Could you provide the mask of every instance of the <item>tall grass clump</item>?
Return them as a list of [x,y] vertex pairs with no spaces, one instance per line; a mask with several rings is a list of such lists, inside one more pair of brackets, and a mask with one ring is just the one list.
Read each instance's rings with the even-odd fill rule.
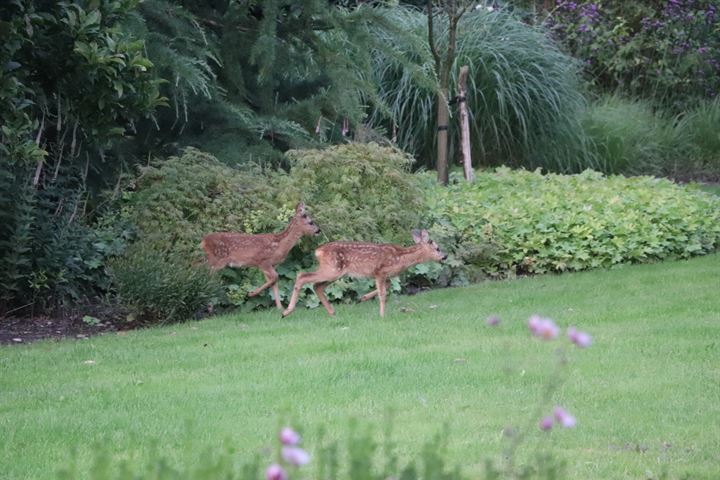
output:
[[[541,29],[522,23],[510,13],[480,9],[467,13],[459,24],[456,57],[452,72],[451,93],[456,91],[457,75],[462,64],[470,66],[468,107],[471,114],[471,142],[474,156],[481,165],[511,164],[515,166],[542,167],[555,171],[572,172],[595,166],[585,144],[580,117],[585,105],[581,89],[576,61],[559,50]],[[436,81],[432,56],[427,43],[427,18],[421,10],[395,8],[387,12],[402,33],[383,31],[377,32],[386,48],[375,53],[374,72],[382,105],[377,105],[371,117],[373,124],[393,132],[399,146],[415,155],[431,167],[434,156]],[[437,33],[440,51],[444,51],[447,33],[440,21]],[[450,139],[458,139],[457,121],[450,121]],[[450,152],[457,149],[451,144]]]
[[617,96],[607,96],[591,104],[586,111],[583,120],[583,128],[592,146],[593,154],[597,162],[597,169],[608,174],[621,174],[660,173],[667,162],[678,154],[684,141],[681,132],[675,129],[672,119],[654,111],[647,100],[630,100]]
[[669,167],[675,172],[691,170],[699,170],[720,180],[720,97],[715,100],[701,104],[688,112],[678,121],[676,127],[680,136],[684,137],[690,146],[694,162],[689,162],[687,156],[677,158]]

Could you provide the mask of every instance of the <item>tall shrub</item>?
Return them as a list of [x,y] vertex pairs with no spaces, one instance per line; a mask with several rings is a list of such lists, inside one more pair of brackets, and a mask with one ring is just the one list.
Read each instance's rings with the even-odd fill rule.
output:
[[35,2],[28,0],[5,1],[0,13],[0,197],[0,269],[4,273],[0,285],[0,312],[28,307],[62,306],[67,299],[102,292],[107,279],[101,267],[106,252],[96,233],[88,228],[88,210],[99,208],[94,189],[112,184],[117,178],[117,164],[105,153],[129,134],[138,120],[151,114],[164,100],[160,97],[151,63],[145,56],[143,42],[123,31],[121,26],[131,13],[134,3],[126,1]]
[[621,1],[571,1],[556,1],[557,7],[550,12],[547,22],[557,37],[573,55],[583,61],[587,78],[603,91],[619,90],[653,100],[656,104],[681,111],[703,99],[714,99],[720,91],[720,31],[717,27],[719,3],[715,0],[680,0],[627,2]]

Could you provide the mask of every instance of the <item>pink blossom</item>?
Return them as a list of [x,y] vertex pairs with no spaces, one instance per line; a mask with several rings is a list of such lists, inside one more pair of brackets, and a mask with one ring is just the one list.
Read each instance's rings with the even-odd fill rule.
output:
[[556,421],[566,428],[572,428],[576,426],[576,420],[574,416],[573,416],[562,407],[556,406],[553,413]]
[[546,416],[540,420],[539,426],[541,430],[548,431],[552,429],[553,423],[553,417],[551,416]]
[[301,466],[306,464],[310,461],[310,457],[308,453],[301,448],[293,446],[286,446],[282,448],[282,456],[285,461],[292,465],[297,466]]
[[528,325],[533,335],[546,340],[557,338],[560,332],[559,328],[554,321],[548,318],[544,318],[537,315],[532,315],[528,321]]
[[286,427],[281,430],[279,437],[282,444],[292,446],[297,445],[300,441],[301,438],[299,434],[290,427]]
[[592,337],[588,333],[576,330],[575,327],[570,326],[567,330],[568,337],[572,343],[581,348],[586,348],[592,344]]
[[266,473],[266,480],[287,480],[288,476],[285,470],[280,465],[276,464],[272,464],[267,468]]
[[540,331],[540,326],[542,322],[542,318],[538,315],[534,314],[529,318],[528,322],[528,326],[531,331],[533,335],[538,336]]
[[500,323],[500,319],[499,316],[495,315],[492,315],[487,318],[486,323],[489,326],[496,326]]

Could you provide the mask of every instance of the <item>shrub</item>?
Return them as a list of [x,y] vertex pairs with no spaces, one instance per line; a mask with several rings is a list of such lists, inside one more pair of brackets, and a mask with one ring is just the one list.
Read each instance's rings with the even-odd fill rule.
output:
[[[480,257],[476,266],[491,277],[519,273],[541,273],[580,270],[633,262],[647,262],[676,257],[685,258],[714,251],[720,246],[720,199],[710,194],[680,187],[669,181],[648,177],[627,178],[619,176],[604,177],[601,173],[587,171],[579,175],[567,176],[499,168],[494,172],[479,173],[476,183],[458,183],[446,188],[435,188],[428,192],[428,199],[436,230],[454,240],[454,244],[445,247],[453,251],[485,245],[491,246],[494,252],[488,257]],[[463,258],[463,263],[473,264],[473,260]]]
[[251,233],[276,229],[283,224],[284,216],[279,205],[283,204],[282,196],[278,199],[272,184],[272,175],[249,169],[238,171],[222,164],[214,156],[189,147],[182,154],[143,168],[123,195],[122,217],[137,228],[140,240],[160,251],[172,252],[189,260],[199,260],[203,254],[198,245],[205,234],[215,231],[237,231]]
[[[422,205],[424,201],[418,178],[407,171],[412,159],[399,150],[371,144],[351,144],[320,150],[289,151],[287,156],[293,167],[289,174],[248,169],[238,170],[225,166],[212,156],[194,149],[187,149],[183,154],[144,168],[124,196],[122,217],[138,229],[138,242],[146,248],[159,252],[187,265],[203,259],[199,244],[205,234],[215,231],[236,231],[248,233],[277,232],[284,228],[297,202],[303,200],[324,234],[319,241],[344,239],[409,242],[411,229],[420,226],[424,208],[407,209],[407,205]],[[227,299],[231,304],[248,309],[273,304],[269,291],[261,296],[247,299],[247,293],[264,282],[262,274],[255,268],[224,269],[221,274],[227,289]],[[312,252],[318,241],[305,239],[290,254],[286,262],[278,266],[281,299],[288,299],[298,271],[311,269],[315,262]],[[368,292],[373,282],[366,279],[343,279],[330,286],[326,291],[329,298],[350,300]],[[301,298],[301,304],[317,306],[316,296],[308,291]],[[391,287],[397,291],[400,285],[396,279]],[[155,290],[155,295],[162,295],[162,290]]]
[[423,195],[418,179],[409,172],[413,159],[399,149],[359,143],[337,146],[321,150],[297,150],[286,153],[291,162],[290,180],[293,188],[301,193],[307,204],[312,207],[313,215],[328,240],[351,240],[408,242],[411,229],[419,227],[422,220],[422,208],[411,208],[423,204]]
[[701,99],[715,98],[720,90],[720,32],[717,28],[718,6],[716,0],[675,0],[664,2],[647,0],[639,2],[558,1],[547,22],[556,35],[573,55],[583,61],[588,78],[604,91],[620,90],[652,100],[657,104],[681,111]]
[[221,294],[221,286],[217,277],[212,275],[206,266],[192,266],[179,255],[156,250],[141,242],[133,246],[123,257],[112,262],[113,278],[122,303],[132,309],[133,313],[142,321],[164,323],[187,320],[206,307]]

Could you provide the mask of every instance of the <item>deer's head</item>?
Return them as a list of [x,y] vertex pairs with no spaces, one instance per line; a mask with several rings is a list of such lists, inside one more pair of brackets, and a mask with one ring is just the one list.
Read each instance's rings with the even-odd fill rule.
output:
[[296,207],[295,216],[295,220],[299,226],[301,232],[305,235],[315,235],[319,234],[321,230],[318,225],[314,223],[313,219],[308,215],[305,208],[305,204],[301,202]]
[[430,239],[427,230],[412,230],[412,236],[415,243],[422,246],[423,252],[430,260],[443,261],[447,258],[446,254],[442,252],[436,242]]

